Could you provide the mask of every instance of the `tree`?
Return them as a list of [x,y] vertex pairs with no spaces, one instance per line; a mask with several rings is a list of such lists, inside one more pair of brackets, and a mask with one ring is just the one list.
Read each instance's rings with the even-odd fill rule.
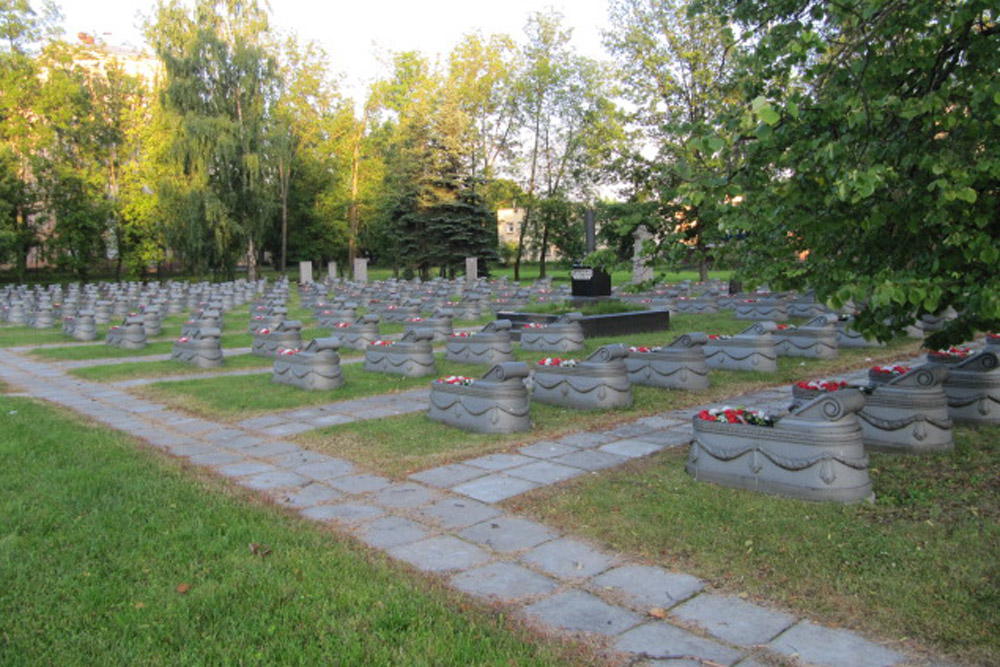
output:
[[616,171],[633,175],[626,195],[637,204],[656,201],[655,213],[645,217],[625,216],[616,227],[628,245],[637,226],[644,225],[659,238],[659,250],[674,261],[685,261],[691,252],[696,256],[702,281],[707,278],[709,264],[726,245],[728,233],[721,222],[738,191],[731,181],[740,158],[739,146],[722,140],[715,124],[720,114],[738,102],[733,74],[734,39],[722,20],[712,14],[689,14],[686,2],[677,0],[613,0],[610,7],[611,28],[605,35],[605,43],[618,62],[624,95],[633,104],[630,119],[636,141],[635,151],[612,163]]
[[254,0],[198,0],[190,15],[177,0],[158,6],[156,24],[149,27],[148,36],[165,66],[167,81],[164,103],[181,118],[181,129],[175,144],[178,165],[188,179],[186,192],[172,192],[188,199],[175,209],[184,214],[185,235],[189,259],[195,259],[202,269],[209,268],[231,278],[240,259],[246,260],[248,277],[255,280],[262,238],[272,220],[275,200],[268,156],[272,106],[276,98],[277,63],[266,47],[267,16]]
[[857,327],[884,339],[923,314],[954,308],[960,316],[928,340],[934,346],[970,339],[974,330],[1000,328],[1000,151],[1000,125],[995,121],[1000,107],[1000,31],[995,3],[984,0],[921,0],[910,2],[793,0],[777,4],[755,0],[705,0],[699,9],[727,16],[744,30],[743,37],[752,48],[740,68],[745,107],[726,119],[736,140],[746,145],[747,163],[739,173],[746,200],[725,215],[725,225],[746,231],[748,274],[777,288],[810,286],[836,306],[851,300],[860,309]]

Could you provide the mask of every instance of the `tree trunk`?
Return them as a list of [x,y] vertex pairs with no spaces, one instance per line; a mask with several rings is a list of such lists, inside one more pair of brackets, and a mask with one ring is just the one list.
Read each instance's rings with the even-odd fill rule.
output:
[[288,203],[290,180],[290,162],[286,165],[279,162],[279,180],[281,195],[281,248],[279,266],[280,273],[284,274],[287,264],[288,210]]
[[548,234],[549,232],[547,224],[543,223],[541,246],[540,253],[540,266],[539,279],[544,279],[546,276],[546,260],[548,245]]
[[247,280],[252,282],[258,280],[258,259],[256,249],[256,245],[253,239],[251,238],[248,243],[247,258]]

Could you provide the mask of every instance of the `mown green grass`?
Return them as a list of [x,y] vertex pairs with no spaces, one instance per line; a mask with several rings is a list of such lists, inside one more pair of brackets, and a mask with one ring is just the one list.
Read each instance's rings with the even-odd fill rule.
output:
[[[342,372],[345,382],[344,386],[330,391],[307,391],[286,385],[272,383],[270,374],[175,381],[150,385],[133,390],[138,394],[206,418],[224,420],[242,419],[264,413],[338,402],[427,386],[433,377],[411,378],[389,374],[368,372],[363,369],[363,363],[342,364]],[[482,369],[478,366],[445,362],[439,353],[435,361],[440,375],[478,375]]]
[[[212,370],[170,360],[160,361],[139,361],[72,369],[68,373],[84,379],[102,382],[111,382],[136,379],[170,377],[203,374]],[[240,370],[252,368],[266,369],[273,365],[273,359],[247,354],[225,357],[224,365],[218,371]],[[243,378],[228,378],[232,382],[240,382]]]
[[589,476],[508,500],[508,508],[599,541],[612,550],[625,552],[643,560],[703,577],[720,590],[766,600],[828,624],[846,625],[892,639],[908,639],[972,664],[996,664],[1000,646],[1000,427],[957,427],[955,452],[927,457],[873,454],[870,467],[877,502],[847,506],[791,500],[694,481],[684,470],[688,448],[674,449],[597,476]]
[[432,582],[409,574],[370,550],[237,491],[227,484],[143,449],[132,439],[61,416],[56,410],[25,400],[0,396],[0,517],[0,618],[0,663],[7,665],[68,664],[575,664],[592,659],[582,650],[542,643],[522,630],[505,628],[505,617],[471,605]]

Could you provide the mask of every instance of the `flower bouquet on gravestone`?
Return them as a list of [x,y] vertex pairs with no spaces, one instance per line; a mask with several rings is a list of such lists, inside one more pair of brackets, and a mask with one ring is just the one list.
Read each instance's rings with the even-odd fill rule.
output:
[[365,370],[370,371],[402,375],[408,377],[419,377],[433,375],[435,371],[434,355],[431,342],[435,333],[430,329],[416,329],[405,333],[400,341],[377,340],[370,343],[365,349]]
[[200,368],[212,368],[222,366],[224,361],[221,345],[221,331],[217,328],[206,328],[204,329],[197,329],[190,335],[184,335],[175,341],[171,355],[172,360],[194,365]]
[[546,325],[535,324],[522,328],[520,332],[520,344],[522,350],[561,352],[579,351],[584,349],[584,333],[580,323],[583,316],[578,312],[563,315],[553,323]]
[[885,452],[921,454],[948,451],[953,449],[952,421],[949,415],[948,400],[942,385],[949,375],[949,368],[943,365],[927,364],[916,368],[904,366],[876,366],[869,371],[870,385],[865,389],[866,397],[865,406],[858,416],[866,447]]
[[434,337],[433,342],[445,342],[453,332],[452,320],[453,312],[449,309],[439,309],[428,318],[414,317],[416,318],[408,318],[404,324],[404,332],[421,328],[428,328],[434,331]]
[[298,349],[302,347],[301,329],[302,325],[300,321],[294,320],[284,320],[274,329],[262,328],[255,334],[251,349],[252,354],[259,356],[275,358],[282,350]]
[[574,409],[609,409],[632,405],[632,394],[624,358],[629,353],[625,345],[615,344],[601,347],[584,361],[554,357],[543,358],[534,367],[532,399],[541,402]]
[[849,388],[850,386],[846,380],[830,379],[821,379],[819,380],[806,380],[797,382],[792,388],[792,409],[812,400],[827,393]]
[[338,350],[342,341],[336,338],[320,338],[310,341],[303,350],[291,349],[282,351],[275,358],[271,380],[276,383],[289,385],[308,390],[332,390],[344,385]]
[[248,327],[248,332],[253,335],[257,335],[260,330],[265,328],[273,330],[277,328],[287,317],[287,308],[283,306],[266,307],[259,311],[255,310],[251,317],[250,323]]
[[341,302],[343,303],[332,304],[325,308],[319,309],[315,312],[318,322],[319,327],[332,329],[341,324],[350,324],[356,321],[358,304],[355,302]]
[[473,333],[463,332],[451,334],[446,341],[445,360],[465,363],[496,364],[514,360],[510,335],[512,324],[509,320],[496,320],[487,324],[481,331]]
[[203,309],[197,309],[192,313],[192,317],[187,320],[182,326],[181,336],[192,336],[199,329],[222,329],[222,317],[220,311],[214,309],[207,308]]
[[838,351],[837,335],[835,325],[837,316],[829,315],[820,315],[800,326],[778,324],[774,334],[776,351],[781,356],[799,357],[823,359],[831,359],[836,358]]
[[525,381],[529,374],[528,365],[522,362],[504,362],[494,366],[480,379],[458,376],[443,377],[431,383],[428,412],[429,418],[463,430],[479,433],[508,433],[526,431],[531,428],[529,399]]
[[993,425],[1000,425],[1000,368],[998,368],[998,355],[1000,348],[988,349],[966,355],[959,361],[950,366],[947,378],[943,385],[947,400],[949,414],[953,420],[965,423]]
[[137,350],[145,348],[147,344],[146,334],[142,316],[132,313],[125,318],[121,325],[115,325],[109,328],[106,335],[106,345],[128,350]]
[[629,383],[664,388],[697,391],[709,388],[709,371],[704,352],[704,346],[708,341],[708,336],[700,331],[680,336],[665,347],[629,347],[625,361]]
[[1000,349],[1000,334],[996,333],[987,333],[985,337],[985,344],[987,349]]
[[693,419],[693,439],[686,469],[695,479],[733,487],[810,500],[850,503],[870,499],[872,491],[862,433],[855,416],[864,404],[864,397],[855,389],[825,393],[802,405],[780,419],[763,411],[726,407],[698,412]]
[[358,350],[364,350],[373,342],[379,339],[379,315],[370,314],[358,317],[353,323],[339,323],[332,328],[332,335],[342,340],[342,347]]
[[953,366],[963,362],[975,353],[974,348],[965,346],[952,346],[946,349],[928,350],[926,357],[927,362]]
[[777,371],[777,354],[772,333],[777,329],[774,322],[757,322],[735,336],[717,335],[709,335],[703,349],[708,367],[714,369],[771,372]]

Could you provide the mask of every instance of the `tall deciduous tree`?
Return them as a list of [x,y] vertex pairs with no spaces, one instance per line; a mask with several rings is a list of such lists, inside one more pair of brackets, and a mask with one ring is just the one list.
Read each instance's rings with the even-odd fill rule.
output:
[[[731,32],[722,20],[711,14],[690,14],[685,0],[612,0],[610,7],[611,27],[605,34],[605,43],[616,59],[624,93],[631,105],[630,123],[633,129],[634,151],[615,163],[616,170],[632,175],[626,194],[635,204],[656,203],[655,214],[645,218],[628,215],[619,220],[619,233],[629,241],[636,227],[643,224],[659,237],[663,253],[677,261],[694,251],[703,281],[707,276],[709,263],[724,244],[727,234],[720,221],[731,205],[737,191],[731,180],[739,159],[738,144],[724,142],[715,125],[720,114],[738,101],[733,75],[735,45]],[[650,207],[640,206],[630,210],[654,212]]]
[[731,121],[749,150],[748,168],[743,171],[746,202],[730,211],[727,224],[744,228],[754,253],[748,256],[750,273],[776,287],[812,286],[820,296],[841,303],[851,300],[862,309],[857,325],[884,338],[919,316],[953,307],[960,315],[930,341],[932,345],[967,340],[975,329],[1000,328],[1000,123],[1000,27],[996,3],[985,0],[919,0],[912,2],[792,0],[778,4],[756,0],[705,0],[700,7],[732,18],[753,48],[740,73],[747,106]]
[[156,21],[147,33],[165,67],[167,79],[164,103],[181,118],[181,128],[175,146],[178,163],[189,180],[183,205],[176,210],[184,211],[189,259],[197,259],[200,269],[210,268],[232,277],[239,259],[245,259],[249,278],[257,276],[258,252],[267,227],[271,223],[275,199],[267,152],[272,106],[276,98],[277,64],[265,41],[268,24],[266,13],[254,0],[199,0],[190,13],[176,0],[158,6]]

